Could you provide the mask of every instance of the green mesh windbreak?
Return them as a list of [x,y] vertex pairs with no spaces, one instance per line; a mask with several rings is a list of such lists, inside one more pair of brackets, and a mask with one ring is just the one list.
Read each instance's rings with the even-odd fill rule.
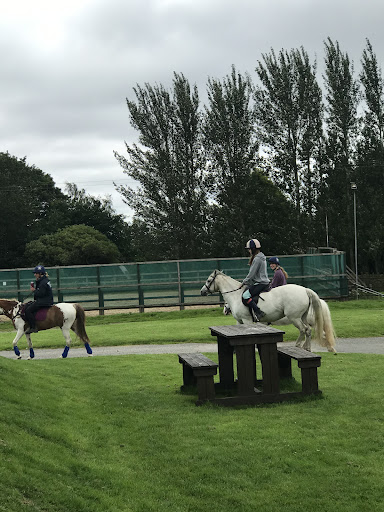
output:
[[[247,275],[249,269],[247,257],[222,259],[191,260],[118,264],[108,265],[63,267],[47,268],[52,285],[56,302],[79,302],[87,309],[130,308],[162,306],[180,306],[206,304],[218,304],[223,301],[219,294],[201,297],[200,290],[211,273],[217,269],[240,281]],[[333,254],[314,254],[279,256],[281,266],[288,272],[288,283],[298,284],[313,289],[323,298],[338,298],[348,296],[348,286],[345,270],[345,254],[341,252]],[[34,280],[32,269],[18,269],[14,270],[0,270],[1,298],[16,298],[21,301],[30,299],[30,282]],[[274,275],[268,265],[268,272],[271,280]]]

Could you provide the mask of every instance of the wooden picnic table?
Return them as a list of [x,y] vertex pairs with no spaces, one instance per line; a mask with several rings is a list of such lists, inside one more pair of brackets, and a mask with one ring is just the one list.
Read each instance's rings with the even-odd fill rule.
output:
[[[252,325],[242,325],[216,326],[210,327],[211,335],[217,337],[219,368],[219,383],[216,387],[221,390],[235,389],[235,396],[217,397],[212,401],[224,405],[239,405],[263,403],[283,401],[292,399],[303,394],[303,392],[280,393],[279,361],[277,343],[283,341],[284,331],[259,323]],[[257,379],[256,370],[256,345],[260,356],[262,371],[262,379]],[[306,359],[315,360],[313,364],[320,365],[320,357],[315,354],[305,353],[300,349],[296,349],[302,352]],[[234,380],[234,353],[236,358],[237,372],[237,381]],[[316,382],[310,392],[319,392],[317,388],[317,372],[316,374]]]
[[[283,341],[284,331],[259,323],[252,325],[242,325],[216,326],[210,327],[211,335],[216,336],[218,345],[218,364],[202,354],[179,354],[179,361],[183,366],[183,383],[182,390],[192,386],[197,386],[198,392],[197,406],[207,401],[221,405],[229,406],[279,402],[293,399],[305,395],[319,394],[317,375],[317,369],[321,364],[321,356],[297,347],[285,346],[276,344]],[[292,378],[291,360],[296,360],[301,371],[302,390],[295,392],[280,392],[280,378]],[[256,368],[256,346],[260,357],[262,372],[261,378],[257,379]],[[214,377],[219,368],[219,382],[214,384]],[[237,378],[235,381],[234,362],[234,355],[236,360],[237,372]]]
[[274,394],[279,393],[279,377],[277,347],[277,342],[282,342],[284,332],[263,324],[254,325],[242,325],[216,326],[210,327],[211,334],[217,337],[219,365],[220,387],[224,389],[230,389],[234,387],[234,376],[233,355],[235,351],[237,367],[237,394],[241,396],[250,396],[261,393],[257,386],[255,346],[257,345],[262,367],[263,394]]

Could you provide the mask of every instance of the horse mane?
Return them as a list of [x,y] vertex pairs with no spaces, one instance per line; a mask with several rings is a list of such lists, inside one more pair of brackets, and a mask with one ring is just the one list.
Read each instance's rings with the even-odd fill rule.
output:
[[234,281],[239,282],[239,281],[225,273],[224,271],[216,269],[215,272],[219,275],[221,275],[225,277],[230,280]]

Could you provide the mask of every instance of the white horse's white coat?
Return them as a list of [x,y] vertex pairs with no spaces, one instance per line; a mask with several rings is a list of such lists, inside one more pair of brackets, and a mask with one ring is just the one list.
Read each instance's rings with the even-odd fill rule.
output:
[[[335,352],[335,334],[332,321],[330,311],[327,302],[322,299],[320,299],[322,309],[323,319],[323,339],[322,346],[327,347],[328,351]],[[315,328],[315,313],[311,304],[307,316],[308,323],[311,328]],[[274,322],[274,325],[279,325],[279,326],[291,324],[290,320],[286,317]],[[231,310],[228,304],[229,303],[225,303],[223,309],[223,315],[231,315]]]
[[[263,323],[270,323],[283,325],[292,324],[299,330],[299,336],[296,342],[296,346],[300,346],[307,350],[311,351],[311,328],[308,317],[310,310],[312,311],[311,325],[315,328],[316,337],[319,344],[326,347],[330,351],[335,352],[334,346],[333,328],[330,322],[330,316],[324,316],[321,300],[313,290],[292,284],[288,284],[260,294],[258,305],[265,314],[263,318]],[[240,289],[241,283],[216,269],[208,278],[201,290],[201,296],[220,291],[231,310],[233,316],[238,324],[252,324],[253,320],[247,307],[243,305],[241,298],[244,288]],[[333,336],[329,335],[331,330]]]

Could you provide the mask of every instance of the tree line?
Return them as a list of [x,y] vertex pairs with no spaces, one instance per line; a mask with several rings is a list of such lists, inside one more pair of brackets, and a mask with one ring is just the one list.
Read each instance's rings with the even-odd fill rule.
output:
[[1,178],[0,195],[1,212],[0,233],[0,268],[10,268],[34,266],[39,263],[50,266],[57,265],[91,264],[117,262],[132,257],[130,253],[130,229],[122,216],[115,213],[109,198],[102,199],[89,196],[83,190],[79,190],[75,184],[68,183],[65,194],[56,186],[51,176],[38,168],[27,164],[26,159],[13,156],[8,153],[0,153],[0,174]]
[[[126,144],[126,155],[114,153],[124,172],[136,181],[137,187],[116,187],[135,214],[131,223],[127,223],[114,212],[110,201],[92,198],[72,184],[64,195],[43,172],[46,191],[40,192],[41,201],[36,210],[25,200],[12,219],[19,230],[22,216],[30,220],[22,234],[7,226],[0,225],[1,241],[8,228],[8,256],[0,256],[0,265],[9,264],[17,254],[24,264],[39,256],[44,259],[44,248],[53,247],[52,262],[63,249],[54,238],[59,230],[75,229],[74,224],[81,224],[100,231],[115,247],[113,252],[92,250],[93,259],[135,261],[244,256],[244,242],[252,236],[260,239],[267,254],[290,254],[307,252],[309,247],[330,246],[346,251],[348,264],[354,264],[354,222],[352,182],[357,184],[357,221],[360,272],[383,272],[383,206],[384,156],[383,151],[384,119],[383,79],[376,55],[368,39],[362,54],[359,71],[355,72],[353,63],[337,42],[328,38],[324,43],[323,80],[318,80],[317,61],[312,61],[304,48],[265,52],[255,66],[255,83],[249,73],[241,74],[234,66],[224,79],[208,78],[206,104],[201,105],[198,89],[181,73],[174,73],[172,85],[168,88],[161,84],[138,84],[133,88],[134,99],[127,99],[129,121],[138,133],[137,143]],[[83,263],[80,246],[74,253],[60,258],[68,264]],[[8,201],[10,194],[0,192]]]
[[230,74],[222,80],[209,78],[207,86],[208,102],[200,109],[198,92],[182,74],[175,73],[171,91],[160,85],[145,84],[134,89],[135,101],[127,100],[130,122],[139,133],[138,144],[126,145],[128,156],[116,155],[125,172],[140,184],[139,188],[120,187],[120,191],[142,224],[146,239],[151,239],[159,252],[166,257],[236,256],[240,254],[245,240],[251,236],[261,239],[266,252],[280,254],[306,252],[308,248],[327,245],[346,251],[348,262],[352,265],[354,257],[354,227],[352,182],[357,184],[358,207],[357,212],[360,264],[364,271],[383,272],[383,133],[384,111],[382,73],[369,39],[362,53],[360,72],[356,74],[347,52],[343,52],[338,43],[328,38],[324,43],[324,71],[321,85],[317,77],[317,61],[312,62],[304,48],[263,54],[255,69],[257,81],[253,83],[249,74],[241,75],[233,66]]

